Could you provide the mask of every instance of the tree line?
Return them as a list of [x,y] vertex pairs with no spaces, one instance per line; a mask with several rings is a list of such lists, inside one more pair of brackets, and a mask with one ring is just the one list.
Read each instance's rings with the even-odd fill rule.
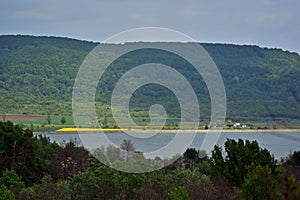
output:
[[[204,151],[191,148],[187,149],[184,154],[177,157],[175,161],[169,163],[165,160],[158,158],[153,159],[156,165],[167,163],[165,167],[146,173],[127,173],[116,170],[106,165],[112,166],[117,163],[135,168],[137,159],[142,162],[148,162],[148,159],[143,158],[142,153],[135,150],[134,145],[130,140],[123,141],[119,148],[109,149],[110,147],[97,154],[90,153],[75,141],[59,144],[50,141],[46,136],[34,136],[30,130],[25,130],[11,122],[0,122],[0,199],[108,199],[299,199],[300,193],[300,151],[295,152],[288,157],[279,161],[275,160],[271,153],[266,149],[262,149],[256,141],[248,141],[227,139],[224,149],[216,145],[209,158]],[[105,156],[108,163],[103,164],[97,159],[97,155]]]

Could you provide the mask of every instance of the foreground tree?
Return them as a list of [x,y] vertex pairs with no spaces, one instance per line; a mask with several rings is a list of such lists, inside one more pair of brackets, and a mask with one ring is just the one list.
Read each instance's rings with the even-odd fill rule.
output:
[[280,189],[284,185],[280,185],[280,182],[277,177],[273,176],[271,169],[267,166],[265,166],[257,165],[252,172],[247,174],[244,182],[242,185],[242,192],[245,199],[258,199],[262,200],[277,199],[281,199],[282,195]]
[[180,186],[180,187],[175,188],[175,190],[168,193],[168,200],[190,200],[190,198],[186,188],[184,186]]
[[39,162],[35,154],[35,145],[32,135],[33,137],[32,131],[27,129],[23,130],[20,126],[16,125],[9,121],[4,122],[0,122],[0,173],[2,174],[6,169],[15,170],[17,174],[22,175],[23,180],[27,184],[32,184],[34,180],[38,178],[36,173],[34,172],[38,172]]
[[196,164],[207,159],[207,156],[206,151],[202,150],[197,150],[194,148],[189,148],[184,152],[183,157],[183,164],[185,165],[185,169],[186,168],[194,169]]
[[75,141],[71,141],[65,145],[61,150],[59,153],[60,165],[59,170],[60,168],[60,178],[61,178],[65,179],[72,175],[76,174],[85,170],[88,166],[88,161],[89,153],[85,148],[76,146],[76,142]]
[[285,159],[287,160],[282,160],[282,164],[284,168],[284,171],[287,176],[291,176],[291,175],[295,176],[296,180],[299,181],[300,181],[300,151],[296,151],[294,152]]
[[272,174],[274,175],[278,172],[276,171],[277,165],[276,161],[267,149],[260,148],[257,141],[251,141],[247,140],[244,142],[241,138],[237,141],[232,139],[228,139],[225,143],[225,148],[226,156],[224,160],[222,153],[222,149],[219,147],[215,147],[214,151],[212,152],[212,156],[211,161],[214,173],[214,175],[220,175],[225,177],[234,185],[239,187],[243,184],[245,176],[251,171],[252,171],[254,167],[259,165],[266,166],[270,169]]
[[8,189],[5,185],[0,185],[0,200],[14,200],[15,198],[15,196],[13,192]]
[[130,158],[133,154],[135,150],[135,148],[132,142],[130,141],[132,140],[127,140],[125,138],[120,146],[120,147],[124,152],[125,150],[126,155],[126,159]]
[[7,170],[7,168],[3,173],[1,178],[0,176],[0,185],[4,185],[6,187],[15,194],[18,194],[21,189],[25,188],[25,184],[24,183],[14,170]]

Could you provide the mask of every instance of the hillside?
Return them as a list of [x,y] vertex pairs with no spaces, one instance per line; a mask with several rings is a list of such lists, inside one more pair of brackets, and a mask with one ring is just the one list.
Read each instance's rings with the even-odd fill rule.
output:
[[[24,36],[0,36],[0,113],[39,114],[53,114],[70,115],[73,83],[80,65],[89,52],[98,44],[96,43],[65,38]],[[244,118],[249,119],[267,118],[272,119],[287,118],[300,119],[300,55],[277,49],[268,49],[255,46],[244,46],[225,44],[202,44],[214,60],[222,75],[226,90],[228,107],[227,112],[227,118],[236,119]],[[173,55],[146,50],[138,52],[134,55],[128,54],[126,63],[115,62],[106,79],[102,80],[107,87],[99,87],[96,98],[97,102],[107,104],[114,84],[126,70],[133,66],[164,58],[164,63],[175,68],[185,76],[191,83],[199,97],[202,116],[208,117],[210,108],[208,91],[204,83],[194,70],[187,66],[188,64]],[[136,116],[145,114],[144,110],[148,108],[153,102],[162,103],[167,107],[167,111],[173,116],[178,116],[178,104],[173,94],[164,88],[156,85],[149,85],[139,89],[131,100],[136,105],[133,109]],[[138,60],[133,57],[138,56]]]

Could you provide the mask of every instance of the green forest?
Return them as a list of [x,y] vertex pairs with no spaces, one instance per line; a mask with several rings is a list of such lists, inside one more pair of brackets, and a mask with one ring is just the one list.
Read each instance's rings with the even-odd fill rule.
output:
[[[121,142],[120,147],[108,147],[100,149],[96,154],[91,154],[76,141],[72,141],[61,144],[51,142],[49,138],[41,135],[35,137],[31,130],[25,129],[8,121],[0,123],[0,200],[20,199],[24,200],[37,199],[85,200],[94,199],[129,199],[153,199],[186,200],[193,199],[197,200],[238,199],[258,199],[262,200],[275,199],[297,200],[300,195],[300,152],[296,151],[279,161],[274,159],[272,152],[260,147],[256,141],[226,139],[223,150],[220,146],[215,146],[210,157],[203,151],[197,149],[189,148],[173,162],[168,159],[157,157],[153,159],[144,158],[142,152],[135,151],[134,144],[129,140]],[[108,166],[122,165],[130,169],[150,162],[162,169],[146,173],[127,173],[115,170]],[[105,165],[99,162],[96,157],[100,155],[106,159]]]
[[[0,113],[33,114],[71,116],[72,112],[71,101],[73,84],[80,65],[88,54],[98,43],[58,37],[43,37],[14,35],[0,36]],[[243,119],[247,120],[258,119],[299,119],[300,115],[300,57],[297,53],[293,53],[279,49],[270,49],[247,45],[217,44],[201,44],[214,60],[222,76],[225,86],[227,98],[227,119]],[[100,81],[96,96],[96,103],[99,110],[106,108],[110,101],[110,96],[115,83],[127,70],[135,66],[149,62],[159,62],[172,67],[184,75],[195,90],[200,103],[201,116],[205,119],[210,117],[210,98],[204,81],[187,62],[169,53],[147,49],[125,54],[124,59],[113,63],[109,68],[104,79]],[[151,84],[140,88],[135,93],[131,99],[133,116],[140,117],[146,117],[149,106],[156,102],[164,105],[170,117],[178,117],[179,113],[178,103],[174,95],[167,89],[158,85]]]

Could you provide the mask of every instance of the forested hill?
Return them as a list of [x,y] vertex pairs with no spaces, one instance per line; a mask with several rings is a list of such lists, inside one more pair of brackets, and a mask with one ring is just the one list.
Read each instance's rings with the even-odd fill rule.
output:
[[[71,114],[71,101],[72,89],[77,72],[81,63],[87,55],[97,44],[96,43],[65,38],[48,37],[21,36],[0,36],[0,113],[55,114]],[[202,44],[214,60],[222,75],[227,95],[227,117],[232,119],[247,118],[300,118],[300,55],[292,53],[278,49],[268,49],[255,46],[244,46],[225,44]],[[98,87],[97,101],[104,103],[109,103],[109,96],[115,82],[130,67],[147,62],[156,57],[165,59],[165,63],[175,68],[189,80],[200,98],[202,116],[208,117],[210,104],[207,89],[204,83],[192,69],[186,68],[187,64],[172,55],[145,50],[138,52],[134,55],[127,55],[126,63],[114,62],[114,67],[109,70],[107,78],[101,81],[105,87]],[[164,88],[150,85],[139,89],[132,100],[136,106],[135,111],[148,108],[152,102],[163,102],[172,115],[177,115],[176,102],[172,93]],[[139,56],[139,59],[131,59],[135,56]]]

